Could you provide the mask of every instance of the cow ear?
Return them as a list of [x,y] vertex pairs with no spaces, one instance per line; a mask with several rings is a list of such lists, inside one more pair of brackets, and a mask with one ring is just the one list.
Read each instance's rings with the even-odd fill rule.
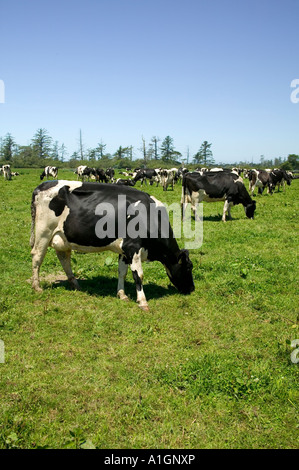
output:
[[189,259],[189,251],[185,249],[184,249],[180,251],[178,258],[178,263],[181,264],[186,264]]

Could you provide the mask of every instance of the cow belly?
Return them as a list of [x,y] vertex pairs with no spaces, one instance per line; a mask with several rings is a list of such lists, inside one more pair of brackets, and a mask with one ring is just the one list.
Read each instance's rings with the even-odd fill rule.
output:
[[56,232],[51,241],[49,245],[57,251],[68,251],[72,250],[83,253],[87,253],[102,252],[108,250],[119,254],[123,254],[122,246],[123,244],[123,239],[119,238],[114,241],[108,245],[99,247],[78,245],[79,244],[69,242],[66,238],[64,232]]
[[193,192],[192,195],[192,204],[195,205],[195,203],[206,202],[214,202],[225,201],[226,198],[225,195],[222,197],[212,197],[208,194],[207,194],[205,190],[200,190],[197,192]]

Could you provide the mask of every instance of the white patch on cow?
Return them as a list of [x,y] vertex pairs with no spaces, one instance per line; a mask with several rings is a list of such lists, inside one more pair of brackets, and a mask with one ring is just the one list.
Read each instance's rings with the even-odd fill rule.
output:
[[242,178],[239,176],[238,179],[234,180],[234,183],[242,183],[243,184],[244,183]]
[[157,199],[152,195],[149,197],[155,202],[157,207],[165,207],[163,203]]
[[141,248],[138,253],[135,253],[133,257],[131,265],[130,265],[132,272],[136,271],[141,281],[141,289],[137,291],[137,301],[140,307],[145,310],[148,310],[148,306],[147,302],[142,285],[143,277],[142,261],[146,261],[147,260],[148,252],[143,248]]
[[70,246],[72,250],[83,253],[90,253],[107,251],[108,250],[114,252],[118,254],[123,254],[122,246],[123,244],[123,238],[119,238],[107,245],[100,247],[79,245],[74,243],[70,243]]

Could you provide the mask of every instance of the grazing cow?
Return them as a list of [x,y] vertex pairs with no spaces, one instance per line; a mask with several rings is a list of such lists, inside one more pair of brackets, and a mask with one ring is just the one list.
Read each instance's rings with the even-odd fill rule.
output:
[[78,180],[81,179],[83,183],[85,177],[87,177],[88,182],[89,180],[89,178],[94,174],[94,170],[91,168],[85,165],[82,165],[76,168],[78,169],[75,170],[75,174],[77,174],[77,178]]
[[108,180],[113,182],[114,180],[115,170],[113,168],[109,168],[105,171],[107,172],[105,173],[108,179]]
[[175,182],[181,182],[184,175],[185,174],[189,172],[190,171],[186,168],[182,167],[180,167],[177,172],[176,176],[175,177]]
[[58,168],[53,166],[46,166],[44,169],[44,170],[40,176],[41,181],[42,180],[46,177],[48,180],[50,176],[54,178],[55,179],[57,178],[58,170]]
[[11,168],[9,164],[6,164],[2,166],[2,170],[4,179],[7,180],[11,180],[12,178]]
[[242,179],[237,175],[231,172],[206,172],[202,175],[194,172],[192,173],[188,173],[184,176],[182,186],[182,197],[181,201],[183,217],[187,203],[191,202],[192,209],[195,210],[195,204],[203,201],[208,202],[225,201],[224,206],[222,220],[226,221],[226,211],[231,219],[230,207],[241,203],[245,209],[246,216],[253,219],[256,206],[256,202],[252,200],[246,189]]
[[284,190],[285,190],[285,183],[287,183],[287,185],[291,185],[292,178],[288,175],[286,171],[281,169],[274,169],[270,174],[271,193],[273,191],[274,191],[276,186],[278,186],[278,191],[281,184],[282,185]]
[[252,169],[248,171],[249,186],[249,190],[253,196],[256,186],[258,189],[258,194],[262,194],[266,186],[267,188],[268,193],[271,193],[271,179],[269,173],[265,170],[260,170]]
[[[194,290],[191,261],[187,250],[180,250],[171,228],[166,209],[160,202],[146,193],[127,186],[86,183],[71,181],[52,181],[40,184],[33,192],[31,208],[32,220],[30,244],[32,248],[32,287],[37,291],[41,290],[39,283],[39,270],[49,245],[54,248],[71,285],[75,288],[80,288],[71,268],[71,251],[75,250],[83,253],[98,252],[109,250],[119,254],[118,280],[117,295],[121,300],[128,300],[124,290],[124,281],[130,264],[137,291],[137,301],[142,309],[148,310],[148,306],[143,290],[142,282],[143,278],[142,261],[160,261],[165,267],[170,280],[181,293],[188,294]],[[152,211],[163,209],[168,233],[162,231],[162,217],[158,217],[153,224]]]
[[104,182],[106,183],[108,182],[108,178],[104,169],[97,168],[93,168],[91,173],[92,173],[96,180],[96,181],[100,182]]
[[158,187],[160,180],[159,172],[155,169],[139,169],[133,179],[135,183],[140,180],[142,186],[144,181],[147,185],[147,178],[149,181],[150,185],[152,185],[154,181],[156,182]]
[[161,183],[164,191],[167,191],[168,186],[171,185],[173,191],[174,187],[175,177],[177,173],[177,169],[163,169],[160,174],[161,176]]
[[14,176],[18,176],[21,175],[17,172],[12,172],[11,175]]
[[133,180],[129,179],[124,179],[118,178],[114,184],[120,185],[133,186],[135,185],[135,182]]

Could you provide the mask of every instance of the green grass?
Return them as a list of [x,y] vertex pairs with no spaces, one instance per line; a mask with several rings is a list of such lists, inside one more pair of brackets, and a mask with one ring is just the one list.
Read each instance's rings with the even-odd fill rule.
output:
[[[73,270],[81,280],[82,292],[71,291],[66,281],[54,282],[63,272],[53,250],[49,249],[41,270],[43,293],[34,294],[28,281],[31,277],[30,234],[30,207],[32,190],[39,184],[39,170],[22,169],[19,176],[9,183],[0,179],[1,243],[0,258],[2,270],[0,306],[0,338],[5,343],[5,361],[0,367],[0,448],[62,448],[66,447],[191,449],[198,448],[296,448],[298,444],[298,364],[292,364],[290,342],[298,337],[298,209],[299,181],[295,179],[285,192],[256,196],[257,208],[255,220],[246,219],[243,206],[232,208],[233,221],[221,222],[223,203],[204,204],[204,240],[201,248],[189,251],[194,266],[195,292],[188,296],[182,296],[170,285],[163,266],[158,263],[144,263],[144,287],[151,312],[144,313],[137,305],[135,287],[130,272],[126,284],[130,302],[124,303],[116,298],[117,272],[117,256],[106,252],[99,254],[73,254]],[[166,193],[159,187],[144,187],[147,191],[168,204],[180,200],[181,184]],[[60,179],[74,179],[70,170],[60,170]]]

